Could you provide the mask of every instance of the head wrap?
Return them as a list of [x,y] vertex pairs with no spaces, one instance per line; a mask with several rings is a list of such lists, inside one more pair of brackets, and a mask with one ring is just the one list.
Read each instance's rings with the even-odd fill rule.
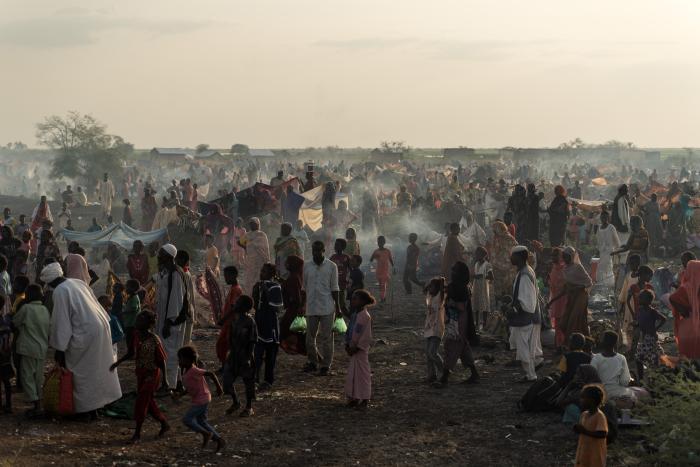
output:
[[40,274],[40,280],[45,283],[51,283],[56,279],[64,275],[62,268],[58,262],[54,262],[47,265],[43,268]]
[[524,252],[528,252],[529,254],[529,251],[527,247],[523,245],[517,245],[511,249],[511,254],[514,254]]
[[493,230],[496,235],[500,235],[500,236],[508,234],[508,228],[503,221],[497,221],[493,223]]
[[171,257],[175,258],[177,254],[177,249],[173,244],[169,243],[162,246],[161,249],[167,253]]

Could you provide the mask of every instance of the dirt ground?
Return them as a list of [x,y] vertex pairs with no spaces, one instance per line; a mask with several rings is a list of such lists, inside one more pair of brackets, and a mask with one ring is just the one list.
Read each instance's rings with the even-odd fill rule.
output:
[[[254,418],[244,419],[224,415],[230,401],[227,397],[213,399],[210,409],[210,421],[229,443],[219,455],[199,448],[199,438],[182,425],[180,420],[188,406],[186,398],[177,404],[169,399],[161,399],[173,428],[167,439],[155,440],[158,424],[150,420],[145,423],[142,443],[135,446],[126,444],[133,430],[133,421],[103,418],[91,423],[57,419],[27,420],[22,413],[29,407],[21,394],[14,394],[14,415],[0,415],[0,466],[77,465],[392,465],[556,466],[573,464],[577,437],[561,423],[557,413],[531,414],[519,413],[515,405],[528,386],[515,383],[521,376],[519,369],[504,366],[513,357],[503,343],[484,337],[482,346],[474,349],[482,379],[478,385],[460,384],[467,378],[460,370],[446,389],[435,389],[422,382],[425,370],[422,331],[425,305],[420,295],[406,296],[398,278],[393,279],[393,298],[390,303],[376,308],[374,326],[375,343],[370,352],[374,395],[369,410],[362,412],[345,408],[343,390],[347,361],[340,338],[336,337],[334,377],[319,377],[300,372],[305,359],[279,352],[275,388],[258,396]],[[208,368],[216,369],[214,346],[218,330],[204,327],[195,330],[194,342]],[[35,201],[0,197],[0,205],[13,207],[15,214],[31,214]],[[124,392],[135,390],[133,363],[128,362],[118,369]],[[626,436],[623,432],[609,452],[609,465],[623,465],[616,457],[616,446],[625,444]],[[548,365],[539,372],[545,376],[552,369],[553,351],[545,349]],[[93,214],[91,210],[79,214],[82,218],[76,227],[85,228]],[[51,205],[55,216],[60,207]]]
[[[230,401],[226,398],[215,398],[210,409],[210,419],[229,444],[223,453],[216,454],[199,448],[199,439],[179,422],[189,403],[184,399],[178,403],[161,398],[174,429],[165,440],[155,440],[158,424],[147,420],[142,444],[134,446],[127,445],[133,426],[133,421],[103,418],[91,423],[55,419],[28,421],[22,415],[27,406],[21,394],[15,394],[15,415],[0,415],[0,434],[3,438],[0,465],[255,465],[426,465],[448,465],[551,466],[572,464],[576,445],[576,436],[561,424],[557,413],[527,414],[517,412],[516,402],[527,387],[514,381],[521,376],[518,370],[503,366],[512,357],[502,344],[489,339],[474,352],[483,378],[478,385],[460,384],[466,377],[460,371],[446,389],[435,389],[422,382],[425,369],[421,332],[424,310],[420,295],[406,296],[395,278],[393,303],[376,308],[374,330],[375,343],[370,352],[374,395],[369,411],[362,412],[344,407],[343,387],[347,361],[340,340],[336,339],[335,376],[321,377],[301,373],[304,358],[280,353],[276,384],[272,391],[259,394],[254,418],[246,419],[224,415]],[[209,368],[216,369],[214,347],[217,330],[200,327],[196,332],[195,343]],[[127,362],[119,370],[124,391],[134,390],[133,364]],[[611,465],[620,465],[613,460],[615,447],[611,446]]]

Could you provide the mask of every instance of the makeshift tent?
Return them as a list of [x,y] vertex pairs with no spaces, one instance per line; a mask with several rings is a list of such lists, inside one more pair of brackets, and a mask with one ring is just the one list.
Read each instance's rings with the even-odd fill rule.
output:
[[[322,226],[322,202],[324,185],[321,185],[313,189],[300,194],[305,200],[299,212],[299,218],[314,231],[319,230]],[[349,204],[348,193],[337,193],[335,201],[336,207],[340,201],[345,201]]]
[[601,209],[606,203],[610,203],[610,201],[600,200],[596,201],[590,200],[586,200],[571,198],[567,199],[573,204],[575,204],[578,209],[589,212],[593,211],[597,211]]
[[210,213],[212,209],[212,205],[220,205],[226,214],[228,213],[235,199],[238,203],[238,217],[244,218],[248,218],[252,216],[260,216],[267,212],[280,212],[279,198],[282,193],[290,185],[294,186],[297,192],[300,184],[299,178],[295,177],[288,180],[276,187],[261,183],[256,183],[252,186],[238,192],[235,196],[230,193],[222,197],[206,202],[198,201],[198,209],[200,213],[205,215]]
[[104,246],[110,243],[116,244],[126,249],[130,249],[135,240],[141,240],[145,246],[155,242],[165,237],[167,233],[167,229],[161,229],[148,232],[139,231],[130,227],[122,222],[118,224],[112,224],[102,231],[92,232],[81,232],[63,229],[59,233],[68,241],[77,241],[82,247]]

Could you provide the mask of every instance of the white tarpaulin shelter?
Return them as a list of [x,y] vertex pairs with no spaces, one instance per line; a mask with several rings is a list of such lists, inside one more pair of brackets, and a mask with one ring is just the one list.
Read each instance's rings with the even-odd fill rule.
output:
[[[299,218],[314,231],[319,230],[322,226],[322,201],[324,185],[321,185],[313,189],[300,194],[305,200],[299,212]],[[345,201],[349,204],[348,194],[344,193],[337,193],[335,201],[336,207],[340,201]]]
[[112,224],[103,230],[95,232],[81,232],[62,229],[60,232],[67,241],[77,241],[80,245],[85,247],[104,246],[113,243],[118,245],[126,249],[131,249],[132,245],[135,240],[141,240],[146,245],[162,239],[167,233],[167,229],[161,229],[148,232],[139,231],[121,222],[118,224]]

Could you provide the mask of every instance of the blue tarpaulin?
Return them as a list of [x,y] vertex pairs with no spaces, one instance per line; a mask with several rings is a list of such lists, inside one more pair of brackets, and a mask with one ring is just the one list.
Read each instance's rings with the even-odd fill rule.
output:
[[139,231],[121,222],[118,224],[113,224],[100,231],[94,232],[82,232],[62,229],[60,233],[67,241],[77,241],[82,247],[105,246],[112,242],[126,249],[131,249],[132,245],[135,240],[141,240],[146,246],[161,239],[168,233],[166,228],[147,232]]

